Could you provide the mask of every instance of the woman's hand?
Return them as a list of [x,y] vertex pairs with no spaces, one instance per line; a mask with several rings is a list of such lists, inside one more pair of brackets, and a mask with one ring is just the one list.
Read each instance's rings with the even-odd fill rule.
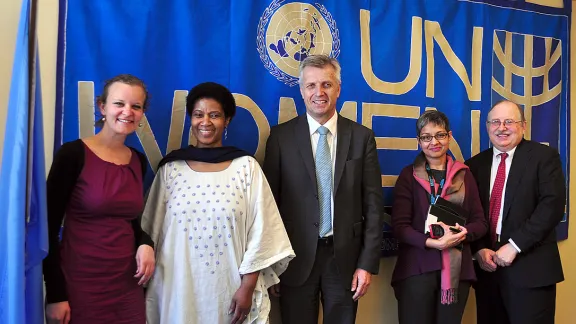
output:
[[241,286],[236,292],[233,297],[229,310],[229,314],[232,314],[231,324],[239,324],[244,322],[250,312],[252,303],[252,298],[254,289],[250,289],[249,287],[245,287]]
[[258,277],[260,272],[259,271],[243,275],[242,274],[241,284],[240,288],[236,292],[233,297],[229,309],[229,315],[233,315],[232,316],[231,324],[239,324],[244,322],[248,316],[251,310],[253,293],[257,282]]
[[154,272],[155,266],[155,260],[154,251],[152,247],[144,244],[139,246],[136,254],[137,272],[134,278],[140,278],[138,284],[143,285],[147,283],[151,278]]
[[444,234],[441,238],[437,239],[427,239],[426,244],[427,247],[434,248],[440,250],[442,250],[456,246],[465,240],[467,232],[466,228],[461,226],[458,224],[452,227],[460,231],[459,233],[455,233],[450,230],[450,226],[447,225],[442,222],[438,222],[437,224],[442,226],[444,230]]
[[68,324],[70,321],[70,309],[68,301],[62,301],[64,302],[53,303],[47,304],[45,309],[46,313],[46,324]]

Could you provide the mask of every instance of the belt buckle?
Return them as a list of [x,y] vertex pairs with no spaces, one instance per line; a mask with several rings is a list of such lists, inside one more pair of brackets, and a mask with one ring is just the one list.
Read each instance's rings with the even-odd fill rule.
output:
[[318,243],[321,245],[331,245],[333,242],[333,236],[328,236],[330,237],[322,237],[318,239]]

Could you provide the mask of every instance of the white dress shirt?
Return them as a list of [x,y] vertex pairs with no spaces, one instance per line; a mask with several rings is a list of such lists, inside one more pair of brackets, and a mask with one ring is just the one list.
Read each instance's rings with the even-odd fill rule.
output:
[[316,155],[316,149],[318,144],[319,136],[320,136],[317,131],[320,126],[328,128],[329,132],[327,136],[328,145],[330,150],[332,165],[332,185],[331,208],[331,221],[332,227],[325,237],[332,236],[333,234],[334,210],[334,181],[335,159],[336,154],[337,134],[337,122],[338,114],[334,112],[334,114],[324,125],[320,125],[317,121],[308,114],[307,113],[307,117],[310,133],[310,138],[314,160]]
[[[501,201],[501,207],[499,213],[497,226],[496,233],[499,241],[502,230],[502,220],[504,208],[504,204],[506,192],[506,187],[510,169],[513,159],[516,148],[515,146],[514,148],[507,152],[508,156],[505,162],[506,163],[506,167],[504,187],[502,194]],[[490,184],[490,196],[492,192],[498,169],[501,159],[500,153],[505,153],[500,151],[497,148],[493,147],[493,158],[491,171]],[[511,238],[509,241],[515,248],[518,252],[522,252],[521,251]]]

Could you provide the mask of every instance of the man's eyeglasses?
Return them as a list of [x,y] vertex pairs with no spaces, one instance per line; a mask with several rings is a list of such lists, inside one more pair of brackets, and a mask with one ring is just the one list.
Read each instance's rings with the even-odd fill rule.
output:
[[523,122],[521,121],[516,121],[511,119],[507,119],[503,121],[503,122],[498,119],[493,119],[495,120],[490,120],[486,122],[489,125],[494,128],[499,128],[502,124],[503,123],[506,127],[510,127],[515,124]]
[[422,135],[418,137],[420,141],[425,142],[431,142],[432,140],[432,138],[434,138],[439,141],[447,138],[449,134],[444,132],[440,133],[438,133],[432,136],[433,135]]

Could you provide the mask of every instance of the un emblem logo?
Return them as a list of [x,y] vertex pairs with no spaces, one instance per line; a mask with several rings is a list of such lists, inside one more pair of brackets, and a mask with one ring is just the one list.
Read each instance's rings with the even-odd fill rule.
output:
[[[533,121],[538,121],[537,126],[543,128],[555,129],[560,116],[548,117],[547,110],[549,114],[560,114],[560,96],[562,89],[562,44],[561,40],[548,37],[542,37],[526,34],[520,34],[502,30],[495,30],[493,35],[492,76],[492,102],[505,98],[511,100],[522,106],[527,123],[524,135],[526,139],[532,139],[533,131]],[[556,120],[556,122],[545,125],[546,120]]]
[[268,71],[280,81],[290,86],[297,85],[299,73],[298,68],[301,61],[312,54],[326,54],[332,57],[338,57],[340,50],[339,32],[335,21],[323,5],[317,3],[313,5],[299,2],[293,2],[282,5],[285,0],[275,0],[267,7],[259,21],[257,36],[257,48],[261,60]]

